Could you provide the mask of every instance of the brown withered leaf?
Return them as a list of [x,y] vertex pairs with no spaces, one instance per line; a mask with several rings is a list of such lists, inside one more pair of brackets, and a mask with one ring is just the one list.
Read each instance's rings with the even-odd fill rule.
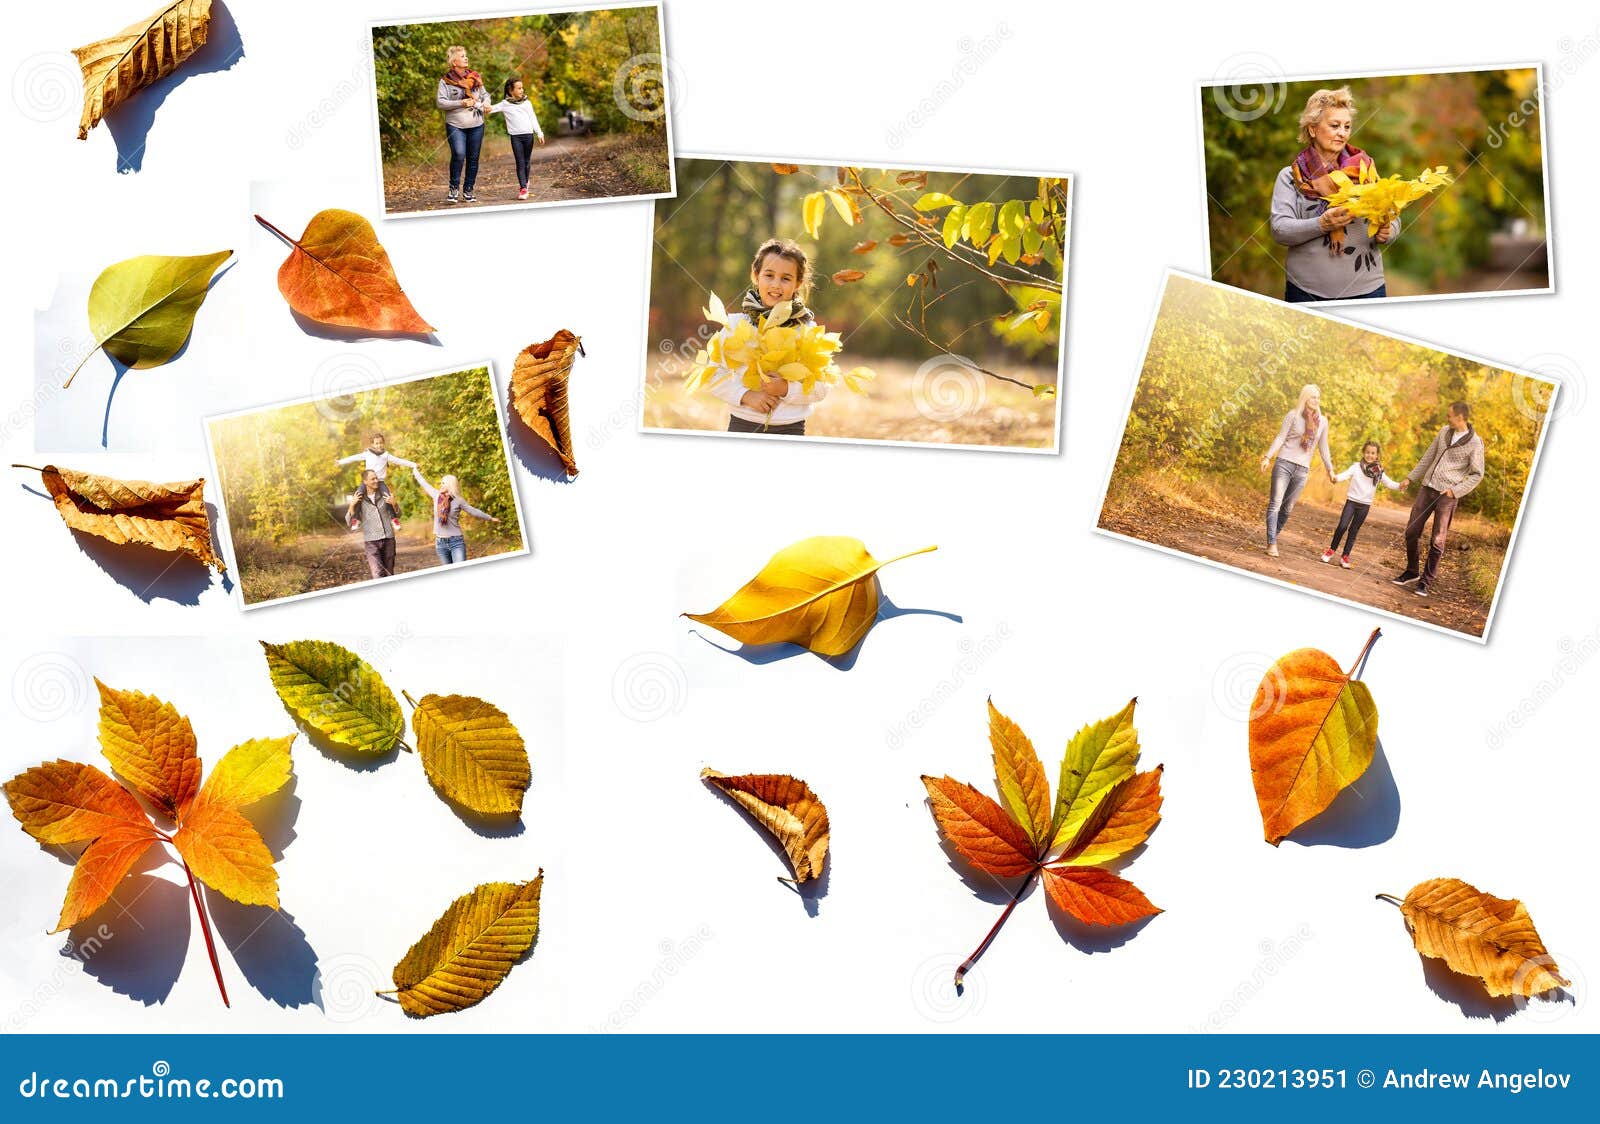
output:
[[876,240],[867,240],[856,243],[850,252],[858,254],[865,254],[875,249],[878,244]]
[[84,102],[77,136],[81,141],[116,106],[130,99],[140,90],[169,75],[206,43],[211,15],[211,0],[176,0],[111,36],[72,50],[82,72]]
[[826,859],[830,829],[826,809],[806,783],[788,775],[764,774],[729,776],[705,767],[701,776],[734,799],[784,846],[797,882],[802,883],[820,876]]
[[314,215],[297,241],[258,214],[255,220],[290,246],[290,255],[280,266],[277,277],[279,291],[295,312],[319,323],[389,333],[427,335],[435,329],[418,314],[401,287],[393,267],[370,222],[358,213],[330,207]]
[[1516,899],[1500,899],[1456,878],[1434,878],[1415,885],[1403,900],[1384,893],[1376,896],[1398,906],[1416,947],[1423,956],[1442,959],[1454,972],[1479,979],[1490,996],[1527,998],[1571,986],[1544,945],[1523,903]]
[[798,172],[798,165],[794,164],[780,163],[772,163],[771,166],[774,172],[779,175],[790,175]]
[[847,284],[863,280],[867,274],[863,271],[854,269],[835,271],[831,278],[835,284]]
[[568,384],[575,356],[584,355],[581,338],[562,328],[548,340],[528,346],[515,358],[511,382],[512,407],[528,427],[559,456],[569,477],[579,473],[573,454],[568,401]]
[[12,465],[39,471],[63,521],[72,529],[100,537],[115,544],[143,544],[165,551],[180,552],[224,573],[226,565],[212,550],[210,528],[203,498],[204,478],[165,484],[136,480],[121,480],[46,464],[41,470],[27,465]]

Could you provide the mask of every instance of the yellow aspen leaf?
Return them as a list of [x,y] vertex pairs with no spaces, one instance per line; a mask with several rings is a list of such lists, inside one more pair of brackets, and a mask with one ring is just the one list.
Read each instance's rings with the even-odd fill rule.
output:
[[44,844],[69,844],[92,840],[120,826],[149,823],[145,812],[135,797],[112,778],[91,765],[59,759],[30,768],[5,783],[5,792],[14,816],[29,835]]
[[1349,672],[1344,672],[1332,657],[1318,649],[1297,649],[1276,660],[1263,677],[1252,704],[1249,732],[1250,764],[1266,840],[1275,846],[1291,832],[1326,809],[1341,792],[1366,772],[1376,752],[1379,716],[1368,686],[1353,677],[1381,633],[1375,629]]
[[835,189],[829,189],[824,193],[841,219],[848,225],[854,225],[856,219],[852,200],[844,193]]
[[516,357],[511,380],[511,397],[513,409],[523,421],[560,459],[569,477],[577,476],[568,405],[568,384],[575,357],[584,354],[581,339],[565,328],[545,341],[525,347]]
[[228,250],[197,256],[142,255],[110,265],[97,276],[88,296],[88,324],[96,346],[75,368],[62,387],[69,387],[85,361],[102,348],[117,361],[132,369],[151,368],[169,362],[189,338],[197,311],[203,302],[216,269],[233,254]]
[[700,776],[731,797],[784,847],[796,882],[803,883],[821,875],[826,859],[830,830],[826,808],[805,782],[788,775],[756,774],[730,776],[705,767]]
[[968,210],[964,226],[964,235],[973,246],[980,247],[988,242],[996,210],[992,203],[985,201],[971,205]]
[[95,679],[101,701],[98,732],[101,749],[115,771],[170,819],[179,819],[189,807],[200,787],[201,763],[196,751],[196,739],[189,721],[170,704],[141,692],[116,690]]
[[283,703],[301,722],[335,746],[361,754],[384,754],[400,744],[404,731],[404,718],[397,700],[374,668],[357,654],[333,642],[308,640],[280,644],[262,643],[273,686]]
[[999,711],[990,700],[988,704],[990,737],[998,788],[1003,803],[1014,821],[1023,827],[1036,849],[1046,841],[1050,833],[1051,811],[1049,783],[1032,742],[1015,722]]
[[943,192],[928,192],[921,196],[914,204],[915,209],[919,211],[928,211],[958,205],[958,200]]
[[211,888],[242,904],[278,907],[277,880],[272,855],[255,826],[238,811],[223,804],[203,801],[197,803],[172,837],[172,843],[190,870]]
[[495,990],[537,939],[542,869],[536,879],[520,884],[501,882],[484,883],[454,901],[420,940],[413,945],[392,971],[398,999],[406,1014],[419,1018],[473,1007]]
[[115,824],[90,843],[76,863],[68,887],[59,919],[53,933],[69,929],[98,910],[111,898],[116,888],[159,837],[147,821],[143,824],[127,823]]
[[227,566],[212,552],[210,526],[203,499],[204,479],[161,484],[140,480],[123,480],[47,465],[38,470],[60,516],[69,528],[120,545],[137,544],[186,555],[223,573]]
[[879,605],[878,570],[892,562],[936,549],[930,546],[881,562],[871,556],[859,539],[823,535],[803,540],[776,553],[756,576],[714,611],[683,615],[717,629],[746,644],[793,643],[824,656],[839,656],[853,649],[874,623]]
[[802,215],[804,228],[809,237],[813,239],[819,238],[821,225],[827,204],[825,194],[819,191],[811,193],[805,196],[802,203]]
[[1057,786],[1056,802],[1051,823],[1052,846],[1061,846],[1073,838],[1098,801],[1122,780],[1133,775],[1140,749],[1134,721],[1135,698],[1115,715],[1084,727],[1070,740],[1062,760]]
[[210,18],[210,0],[176,0],[114,35],[72,50],[82,72],[84,98],[77,139],[86,139],[89,131],[112,109],[173,72],[206,43]]
[[200,790],[196,802],[209,802],[236,809],[249,805],[281,789],[288,781],[292,773],[291,747],[293,736],[275,738],[253,739],[232,747],[211,770]]
[[360,214],[332,207],[318,212],[308,223],[300,239],[294,239],[257,214],[255,220],[290,246],[290,255],[279,268],[277,278],[279,291],[295,312],[320,323],[387,333],[426,335],[434,330],[417,312],[402,289],[389,258],[371,223]]
[[1384,893],[1376,896],[1398,906],[1418,951],[1424,956],[1443,960],[1452,971],[1479,979],[1490,996],[1530,998],[1570,984],[1547,951],[1522,901],[1494,897],[1457,878],[1434,878],[1415,885],[1402,901]]
[[483,815],[520,815],[524,794],[531,782],[531,768],[523,739],[507,715],[493,704],[468,696],[427,694],[417,704],[411,719],[423,767],[435,788],[448,799]]

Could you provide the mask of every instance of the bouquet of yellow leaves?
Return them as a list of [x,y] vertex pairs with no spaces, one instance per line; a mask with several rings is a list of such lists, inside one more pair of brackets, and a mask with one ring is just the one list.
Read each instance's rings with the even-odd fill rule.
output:
[[1423,169],[1416,179],[1403,181],[1398,174],[1380,179],[1370,163],[1362,163],[1360,178],[1354,180],[1344,170],[1335,170],[1328,175],[1338,189],[1324,198],[1329,205],[1346,207],[1355,217],[1367,219],[1369,238],[1396,219],[1405,207],[1442,187],[1455,182],[1446,165]]
[[842,345],[839,333],[827,332],[818,324],[780,326],[790,317],[792,302],[781,302],[753,323],[747,316],[732,324],[722,302],[713,292],[703,313],[706,319],[723,327],[696,356],[695,365],[686,378],[686,386],[691,392],[714,384],[733,373],[748,390],[759,390],[767,378],[776,377],[801,384],[804,392],[810,394],[817,383],[842,384],[852,391],[865,394],[865,384],[876,377],[874,370],[860,366],[843,373],[833,360]]

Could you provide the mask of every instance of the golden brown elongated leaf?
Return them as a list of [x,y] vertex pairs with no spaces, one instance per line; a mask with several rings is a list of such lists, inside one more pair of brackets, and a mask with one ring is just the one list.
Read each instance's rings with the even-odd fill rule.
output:
[[1294,829],[1324,811],[1338,795],[1364,773],[1375,756],[1379,715],[1367,685],[1353,678],[1356,669],[1381,633],[1375,629],[1348,674],[1331,656],[1319,650],[1307,648],[1290,652],[1276,661],[1263,678],[1253,702],[1249,726],[1249,747],[1252,776],[1267,842],[1275,846]]
[[43,844],[68,844],[92,840],[120,826],[148,823],[148,818],[136,798],[112,778],[91,765],[59,759],[33,767],[6,782],[5,789],[13,814],[28,834]]
[[434,329],[420,317],[401,288],[394,269],[369,220],[356,213],[339,209],[326,209],[314,215],[297,241],[257,214],[256,221],[290,245],[290,254],[278,270],[278,288],[291,307],[303,316],[321,323],[381,332],[427,335]]
[[114,35],[72,50],[83,73],[84,101],[77,139],[84,139],[105,114],[144,88],[167,76],[205,44],[209,28],[211,0],[175,0]]
[[784,846],[797,882],[805,882],[821,875],[826,858],[830,829],[826,808],[805,782],[788,775],[756,774],[730,776],[706,767],[700,775],[734,799]]
[[92,914],[108,901],[125,876],[159,838],[149,824],[125,823],[114,825],[90,844],[79,858],[71,877],[55,932],[67,930]]
[[201,762],[197,755],[196,740],[189,720],[168,703],[137,691],[119,691],[95,679],[101,702],[98,731],[101,748],[114,770],[170,819],[179,819],[187,810],[200,787]]
[[138,544],[185,554],[224,573],[227,566],[212,552],[210,528],[203,497],[204,478],[166,484],[137,480],[121,480],[48,465],[38,470],[59,514],[68,527],[119,544]]
[[394,968],[393,977],[401,1007],[411,1016],[424,1017],[471,1007],[494,991],[536,939],[539,921],[539,898],[542,885],[542,869],[535,879],[521,884],[488,882],[455,900]]
[[531,770],[523,739],[506,714],[490,703],[468,696],[427,694],[417,703],[412,722],[422,763],[431,782],[447,798],[483,815],[520,815],[524,793],[530,784]]
[[706,613],[685,613],[689,618],[715,628],[746,644],[793,643],[825,656],[841,655],[853,649],[874,623],[880,601],[876,572],[891,562],[937,549],[930,546],[881,562],[870,556],[861,540],[845,537],[817,537],[804,540],[778,551],[752,580],[716,609]]
[[1002,800],[1012,819],[1026,831],[1037,852],[1049,838],[1051,811],[1049,783],[1031,741],[1015,722],[995,708],[991,699],[988,703],[991,739],[997,784]]
[[569,477],[577,474],[570,424],[568,400],[568,384],[575,357],[584,354],[581,339],[566,329],[561,329],[548,340],[527,346],[515,359],[511,381],[512,407],[528,427],[560,457]]
[[1524,905],[1517,899],[1499,899],[1455,878],[1434,878],[1415,885],[1402,901],[1381,893],[1377,897],[1398,905],[1417,950],[1424,956],[1441,959],[1456,973],[1479,978],[1491,996],[1531,997],[1569,985],[1542,942]]

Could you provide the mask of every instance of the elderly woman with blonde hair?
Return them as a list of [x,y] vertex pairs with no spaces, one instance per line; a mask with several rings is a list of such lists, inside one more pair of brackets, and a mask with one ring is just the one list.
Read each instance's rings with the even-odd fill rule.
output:
[[1273,191],[1269,223],[1273,239],[1287,248],[1285,300],[1292,302],[1378,298],[1387,296],[1381,248],[1399,234],[1400,224],[1397,218],[1369,237],[1366,224],[1355,219],[1347,208],[1329,205],[1324,198],[1337,189],[1331,174],[1340,170],[1355,181],[1378,174],[1370,155],[1349,142],[1357,109],[1348,86],[1335,89],[1319,89],[1310,96],[1299,119],[1300,153],[1279,173]]
[[1277,435],[1259,464],[1262,472],[1271,471],[1271,485],[1266,517],[1268,543],[1266,553],[1274,558],[1279,556],[1277,541],[1309,476],[1313,453],[1319,453],[1329,481],[1334,481],[1329,444],[1329,420],[1320,408],[1320,389],[1314,384],[1307,384],[1301,389],[1296,406],[1285,415]]
[[450,150],[449,187],[446,202],[453,205],[460,198],[469,203],[475,202],[474,191],[485,123],[491,100],[482,76],[468,66],[468,52],[458,44],[447,49],[447,68],[438,82],[435,105],[444,114],[447,144]]

